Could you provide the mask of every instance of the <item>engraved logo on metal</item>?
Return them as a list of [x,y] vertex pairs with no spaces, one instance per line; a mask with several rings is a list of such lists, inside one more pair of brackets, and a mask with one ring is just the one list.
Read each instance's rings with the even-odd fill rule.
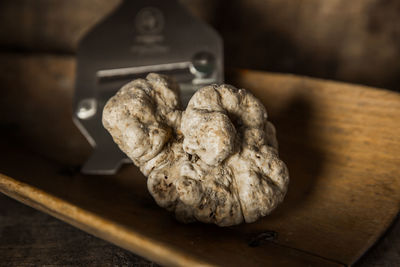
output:
[[164,27],[164,23],[165,23],[163,14],[159,9],[152,7],[146,7],[142,9],[138,12],[138,13],[135,20],[135,27],[138,32],[142,34],[156,34],[160,33],[163,29]]

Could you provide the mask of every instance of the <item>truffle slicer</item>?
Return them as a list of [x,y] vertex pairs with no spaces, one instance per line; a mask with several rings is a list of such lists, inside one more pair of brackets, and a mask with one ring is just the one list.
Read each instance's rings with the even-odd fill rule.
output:
[[116,93],[121,86],[133,79],[144,77],[151,72],[155,72],[172,76],[180,84],[182,101],[184,106],[196,90],[208,84],[223,82],[223,49],[221,37],[211,28],[193,16],[176,0],[125,0],[113,13],[98,24],[82,39],[79,45],[77,55],[76,86],[73,103],[73,121],[93,147],[93,152],[80,171],[86,174],[115,174],[123,162],[131,162],[126,155],[119,149],[101,123],[103,108],[108,99]]

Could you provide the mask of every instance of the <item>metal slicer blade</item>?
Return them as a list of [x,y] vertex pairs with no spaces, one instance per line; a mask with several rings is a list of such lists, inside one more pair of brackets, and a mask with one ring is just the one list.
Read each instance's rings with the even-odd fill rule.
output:
[[213,29],[194,17],[176,0],[125,0],[113,13],[93,28],[81,41],[78,48],[75,94],[73,104],[73,120],[93,148],[92,154],[83,166],[81,171],[86,174],[115,174],[123,163],[130,161],[114,142],[108,132],[103,128],[101,120],[103,108],[108,99],[112,96],[126,83],[137,78],[144,78],[148,73],[153,72],[171,75],[180,84],[182,101],[185,106],[195,90],[208,84],[223,82],[223,47],[221,38]]

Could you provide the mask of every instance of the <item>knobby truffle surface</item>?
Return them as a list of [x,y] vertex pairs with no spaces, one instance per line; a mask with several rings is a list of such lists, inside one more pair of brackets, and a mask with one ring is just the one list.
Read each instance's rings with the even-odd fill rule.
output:
[[179,102],[179,87],[166,76],[151,73],[144,79],[137,79],[125,85],[107,103],[103,111],[103,125],[110,133],[121,150],[125,152],[148,178],[147,183],[149,191],[159,205],[175,213],[178,220],[185,222],[199,221],[225,226],[254,222],[259,218],[268,214],[282,201],[287,191],[289,176],[286,165],[279,159],[275,128],[267,119],[267,113],[262,103],[248,91],[224,84],[207,86],[197,91],[190,100],[186,110],[182,110]]

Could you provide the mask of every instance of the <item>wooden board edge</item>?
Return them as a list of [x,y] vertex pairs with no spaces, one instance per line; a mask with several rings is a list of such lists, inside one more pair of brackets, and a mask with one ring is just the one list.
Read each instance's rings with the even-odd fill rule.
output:
[[[191,255],[185,254],[171,248],[162,243],[143,236],[139,233],[127,229],[101,217],[59,198],[28,184],[16,180],[4,174],[0,173],[0,192],[7,196],[39,211],[43,212],[75,227],[83,231],[127,250],[133,253],[155,262],[164,266],[217,266],[215,264],[201,260]],[[314,254],[289,247],[287,249],[296,251],[300,253],[336,266],[346,266],[346,264],[338,262],[334,260],[324,258]],[[95,225],[102,224],[104,231],[99,231]],[[79,215],[74,216],[70,214]]]
[[385,234],[389,231],[391,226],[395,223],[397,218],[400,218],[400,203],[398,209],[398,210],[396,215],[393,216],[390,221],[387,221],[387,222],[384,226],[382,231],[376,236],[371,237],[368,241],[365,246],[365,250],[359,253],[353,260],[349,265],[349,266],[353,266],[357,264],[362,258],[372,250],[375,245],[384,238]]
[[[163,265],[170,266],[214,266],[208,263],[189,255],[184,254],[155,240],[143,236],[139,233],[129,230],[122,226],[115,226],[115,224],[108,220],[61,199],[51,195],[41,190],[0,173],[0,192],[22,203],[52,216],[76,227],[92,235],[105,240],[139,255]],[[104,230],[96,230],[100,228]]]
[[238,80],[238,78],[234,78],[236,74],[236,76],[240,78],[246,74],[259,75],[267,75],[274,78],[282,78],[295,79],[299,81],[306,79],[313,82],[323,82],[343,87],[343,86],[369,90],[387,95],[387,97],[393,96],[400,97],[400,91],[396,91],[383,87],[376,86],[363,84],[361,83],[349,82],[327,78],[323,78],[304,74],[299,74],[284,72],[266,71],[266,70],[239,68],[232,68],[226,70],[226,78],[230,78],[234,81]]

